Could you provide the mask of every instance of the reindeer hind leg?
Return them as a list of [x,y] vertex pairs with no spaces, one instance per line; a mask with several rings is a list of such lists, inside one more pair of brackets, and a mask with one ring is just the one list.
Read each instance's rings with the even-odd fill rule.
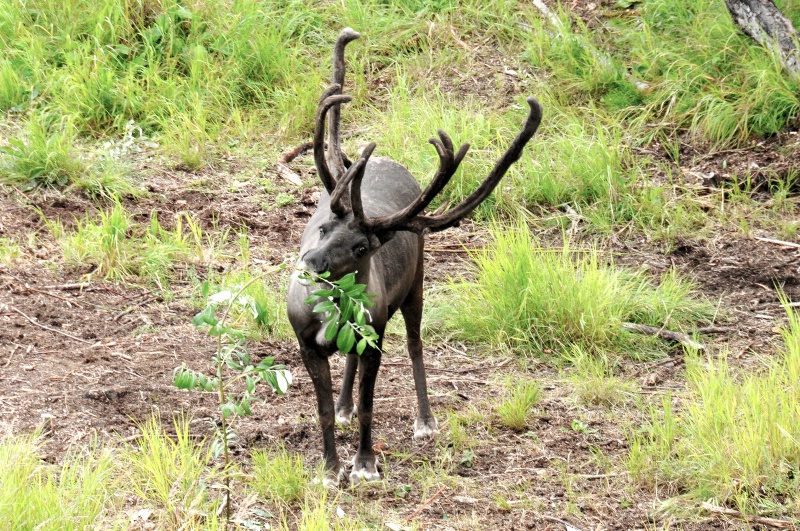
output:
[[406,326],[408,351],[412,363],[415,388],[418,404],[418,411],[414,426],[414,439],[424,439],[434,437],[438,432],[438,425],[435,418],[432,414],[428,398],[426,372],[423,359],[423,347],[421,339],[421,321],[423,305],[423,280],[422,251],[420,254],[418,272],[410,293],[400,308]]

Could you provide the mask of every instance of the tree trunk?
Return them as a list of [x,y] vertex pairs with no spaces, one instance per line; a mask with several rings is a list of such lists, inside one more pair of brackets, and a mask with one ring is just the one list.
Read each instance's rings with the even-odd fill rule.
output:
[[790,20],[781,13],[772,0],[725,0],[726,5],[734,20],[744,32],[760,44],[779,54],[780,59],[785,68],[794,75],[800,75],[800,51],[798,47],[800,36]]

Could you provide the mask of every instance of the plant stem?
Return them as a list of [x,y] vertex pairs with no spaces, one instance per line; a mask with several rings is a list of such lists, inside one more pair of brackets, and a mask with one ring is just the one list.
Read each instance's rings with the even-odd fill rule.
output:
[[[224,481],[226,494],[225,509],[226,526],[230,522],[231,512],[231,497],[230,476],[228,472],[230,465],[230,459],[228,443],[228,434],[227,423],[222,406],[226,403],[225,386],[223,379],[223,372],[224,362],[222,354],[222,334],[217,336],[217,353],[216,374],[219,382],[218,389],[218,396],[221,413],[221,436],[223,447],[224,475]],[[225,322],[234,303],[250,285],[268,275],[273,273],[281,268],[281,266],[276,266],[253,278],[243,285],[229,301],[219,322],[220,328],[224,327]]]

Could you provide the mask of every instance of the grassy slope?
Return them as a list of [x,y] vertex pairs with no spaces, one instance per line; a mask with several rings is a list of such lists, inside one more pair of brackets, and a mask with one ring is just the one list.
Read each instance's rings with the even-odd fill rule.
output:
[[[653,0],[629,9],[613,8],[603,23],[589,29],[564,10],[557,28],[526,2],[490,1],[385,2],[348,0],[332,3],[234,1],[221,10],[215,2],[88,1],[23,3],[1,0],[0,5],[0,110],[8,111],[0,181],[8,186],[73,188],[99,200],[141,194],[125,159],[105,143],[141,145],[190,170],[217,165],[221,159],[259,152],[273,154],[308,138],[316,103],[327,76],[335,28],[351,25],[364,35],[348,52],[352,103],[344,114],[346,128],[360,133],[346,142],[350,153],[361,141],[376,140],[380,152],[401,161],[424,182],[435,168],[436,154],[423,140],[442,127],[458,142],[471,141],[473,150],[442,199],[457,201],[470,191],[491,166],[524,117],[524,95],[535,94],[547,109],[543,130],[497,192],[477,213],[477,219],[516,219],[521,211],[545,214],[544,226],[571,221],[557,209],[566,204],[579,213],[595,243],[624,231],[666,241],[748,220],[768,228],[785,227],[789,237],[797,206],[790,197],[780,204],[755,205],[745,188],[731,191],[736,206],[701,207],[695,193],[680,186],[681,143],[687,140],[711,149],[745,146],[754,139],[779,133],[796,121],[800,105],[800,81],[785,76],[774,58],[736,31],[719,0]],[[522,268],[518,275],[499,282],[495,260],[488,254],[474,284],[456,286],[470,312],[457,313],[453,328],[475,342],[525,351],[554,349],[575,365],[576,383],[589,401],[625,402],[618,392],[598,393],[602,385],[614,388],[613,357],[639,351],[615,332],[622,319],[689,328],[710,311],[694,301],[680,280],[662,280],[659,288],[641,275],[610,269],[595,256],[575,259],[570,251],[545,253],[519,230],[496,234],[494,251],[505,257],[523,253],[503,271]],[[706,392],[733,381],[724,364],[707,368],[697,361],[689,369],[691,393],[682,401],[689,422],[669,432],[648,431],[634,438],[633,468],[642,478],[654,473],[700,499],[711,497],[747,511],[792,515],[797,489],[758,458],[740,469],[724,468],[718,439],[707,438],[709,421],[721,430],[740,429],[734,414],[706,419],[701,411],[737,408],[736,394],[716,393],[711,407]],[[166,232],[156,221],[148,226],[132,223],[122,206],[104,203],[103,213],[67,230],[51,219],[51,230],[64,247],[64,260],[92,264],[97,274],[111,278],[139,276],[167,285],[172,263],[204,263],[221,255],[248,251],[242,237],[203,235],[190,225]],[[86,495],[87,507],[63,506],[64,515],[112,512],[115,501],[100,487],[79,482],[116,475],[100,455],[76,461],[80,481],[34,462],[13,477],[34,477],[57,497]],[[195,502],[216,513],[204,491],[177,494],[146,485],[134,493],[160,509],[165,527],[193,511]],[[508,292],[546,293],[555,279],[574,279],[575,298],[531,299],[531,310],[507,329]],[[729,450],[745,452],[754,440],[771,440],[769,462],[797,469],[796,444],[779,444],[789,418],[765,427],[766,432]],[[524,382],[512,384],[509,403],[497,405],[508,426],[522,424],[539,391]],[[309,486],[287,485],[293,503],[305,499],[309,519],[327,520],[329,508]],[[741,383],[756,400],[786,383],[782,365],[770,365],[770,377]],[[470,449],[463,418],[454,414],[447,423],[456,448]],[[0,261],[16,260],[25,242],[0,240]],[[245,265],[228,278],[209,278],[219,288],[249,279]],[[261,478],[252,483],[256,493],[278,499],[271,484],[283,480]],[[797,169],[774,177],[775,186],[790,190]],[[285,328],[274,320],[253,325],[267,336]],[[11,440],[2,451],[34,453],[28,442],[20,451]],[[796,0],[779,2],[789,14],[800,12]],[[270,478],[269,460],[287,459],[280,455],[256,462]],[[258,293],[265,306],[276,308],[276,297]],[[599,305],[588,322],[583,313],[590,302]],[[666,155],[661,158],[639,148],[655,146]],[[203,455],[180,460],[206,466]],[[787,351],[796,340],[796,329],[786,335]],[[212,479],[193,479],[192,490]],[[486,313],[486,300],[499,303]]]

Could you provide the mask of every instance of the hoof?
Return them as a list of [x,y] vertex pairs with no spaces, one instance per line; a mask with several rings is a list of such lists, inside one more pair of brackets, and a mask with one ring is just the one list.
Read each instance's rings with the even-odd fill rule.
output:
[[413,436],[415,440],[420,440],[432,438],[438,433],[438,425],[434,417],[429,420],[424,422],[421,418],[416,420],[414,426],[414,434]]
[[377,458],[371,463],[359,462],[359,459],[354,458],[353,468],[349,476],[350,484],[355,485],[361,483],[367,483],[380,481],[380,474],[377,469]]
[[352,407],[348,409],[344,408],[337,408],[336,410],[335,417],[336,423],[342,426],[348,426],[351,422],[354,415],[353,409]]
[[313,482],[316,486],[321,483],[324,488],[329,489],[335,489],[339,487],[341,480],[345,478],[345,472],[344,468],[340,468],[337,474],[332,471],[328,471],[322,479],[314,478]]

